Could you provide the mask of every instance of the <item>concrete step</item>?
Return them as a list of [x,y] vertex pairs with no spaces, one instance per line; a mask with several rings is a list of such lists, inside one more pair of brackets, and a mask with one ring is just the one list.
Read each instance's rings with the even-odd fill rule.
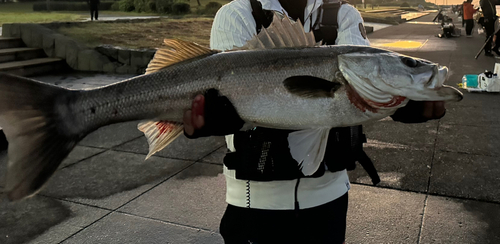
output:
[[0,36],[0,49],[11,48],[21,47],[25,47],[25,45],[20,38],[8,37],[4,37]]
[[67,65],[64,60],[57,58],[39,58],[35,59],[21,61],[17,61],[4,63],[0,63],[0,72],[4,72],[21,76],[30,76],[37,75],[45,73],[56,70],[61,71],[59,70],[68,69]]
[[38,58],[42,58],[47,56],[43,50],[43,49],[38,48],[18,47],[19,48],[14,48],[0,49],[0,63],[3,63],[13,61],[20,61]]

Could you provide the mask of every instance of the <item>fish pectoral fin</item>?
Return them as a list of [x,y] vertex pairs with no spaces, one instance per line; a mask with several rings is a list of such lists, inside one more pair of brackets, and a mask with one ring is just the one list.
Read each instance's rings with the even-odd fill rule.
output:
[[318,169],[323,161],[329,134],[331,128],[314,128],[316,129],[311,129],[296,131],[289,134],[288,139],[289,144],[290,152],[293,158],[297,161],[302,172],[306,176],[314,174]]
[[335,91],[339,89],[342,85],[342,83],[333,81],[329,81],[324,79],[312,76],[293,76],[284,80],[283,83],[285,87],[290,93],[303,97],[313,98],[334,97]]
[[147,139],[149,146],[149,152],[147,156],[146,155],[146,160],[154,154],[164,148],[176,139],[180,135],[183,133],[183,124],[174,122],[164,121],[149,121],[147,122],[142,122],[138,124],[138,129],[144,133]]
[[160,70],[164,68],[179,62],[198,57],[202,57],[214,54],[220,52],[202,46],[192,42],[185,41],[173,39],[165,39],[164,43],[166,47],[157,50],[153,58],[148,65],[147,69],[145,74],[149,74]]

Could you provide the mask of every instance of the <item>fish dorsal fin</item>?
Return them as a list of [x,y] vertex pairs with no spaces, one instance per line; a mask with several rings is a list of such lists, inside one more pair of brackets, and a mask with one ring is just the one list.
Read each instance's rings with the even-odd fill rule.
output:
[[183,133],[183,123],[178,123],[166,121],[149,121],[147,122],[142,122],[138,124],[138,129],[144,133],[147,139],[149,146],[149,152],[145,159],[147,159],[157,152],[164,148],[172,142],[179,136]]
[[149,74],[160,70],[164,68],[179,62],[198,57],[203,56],[214,54],[220,52],[215,50],[204,47],[192,42],[185,41],[174,39],[165,39],[164,42],[166,46],[165,48],[158,49],[155,54],[153,59],[149,63],[145,74]]
[[287,16],[281,18],[275,13],[273,17],[273,20],[268,28],[262,28],[259,34],[256,35],[243,46],[233,50],[255,50],[262,49],[285,48],[310,47],[319,46],[315,39],[313,32],[305,33],[302,23],[298,20],[292,22]]

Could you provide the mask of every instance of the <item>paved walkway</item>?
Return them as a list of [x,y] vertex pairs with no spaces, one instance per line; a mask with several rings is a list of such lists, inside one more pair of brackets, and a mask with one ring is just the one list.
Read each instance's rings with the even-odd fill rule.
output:
[[[0,243],[223,243],[218,231],[218,224],[224,210],[224,181],[221,164],[225,152],[223,139],[219,137],[191,140],[182,137],[144,163],[147,150],[146,140],[136,128],[136,123],[132,122],[102,128],[86,137],[67,158],[45,188],[36,196],[25,201],[13,203],[0,202]],[[347,243],[500,243],[500,122],[500,94],[466,93],[463,102],[447,104],[447,114],[443,119],[422,124],[400,124],[387,119],[364,126],[369,139],[366,149],[378,168],[383,182],[377,187],[370,186],[368,178],[363,170],[350,171],[350,179],[354,183],[350,193],[347,235]],[[386,28],[368,35],[373,45],[386,47],[410,55],[428,59],[447,66],[451,69],[448,85],[456,86],[463,74],[476,74],[493,68],[495,59],[482,56],[477,60],[472,59],[483,42],[484,37],[441,39],[434,36],[440,32],[439,26],[428,24],[434,16],[430,15],[421,18],[416,22]],[[127,77],[83,75],[79,74],[65,77],[37,77],[43,81],[76,87],[97,86]],[[0,152],[0,179],[5,174],[6,152]],[[397,42],[414,41],[422,44],[405,48],[390,44]]]
[[[99,21],[110,21],[121,20],[142,19],[154,19],[162,17],[163,16],[119,16],[105,15],[101,15],[103,16],[99,16]],[[89,18],[84,19],[84,21],[91,21],[89,16]],[[165,17],[164,15],[163,17]]]

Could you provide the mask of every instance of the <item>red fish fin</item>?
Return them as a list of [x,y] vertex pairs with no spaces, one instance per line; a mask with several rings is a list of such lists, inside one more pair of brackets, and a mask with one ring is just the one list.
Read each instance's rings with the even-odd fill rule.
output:
[[174,122],[164,121],[150,121],[146,122],[142,122],[138,124],[138,129],[144,133],[147,139],[149,146],[149,152],[145,159],[147,159],[157,152],[164,148],[173,141],[180,135],[183,133],[183,124]]

